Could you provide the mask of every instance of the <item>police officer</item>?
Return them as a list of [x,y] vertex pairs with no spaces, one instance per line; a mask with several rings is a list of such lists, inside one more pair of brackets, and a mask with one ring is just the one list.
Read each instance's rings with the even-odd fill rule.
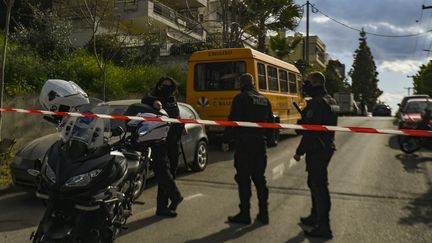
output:
[[[266,150],[266,130],[259,128],[233,127],[226,127],[224,135],[224,141],[221,147],[225,152],[229,150],[229,142],[234,140],[236,149],[234,157],[234,164],[236,171],[235,179],[238,185],[240,201],[240,211],[237,215],[228,217],[228,221],[233,223],[248,224],[251,222],[250,213],[251,179],[256,186],[259,204],[259,212],[256,219],[264,224],[269,224],[268,207],[268,189],[266,185],[265,171],[267,163]],[[273,122],[273,117],[271,105],[268,99],[256,91],[252,74],[245,73],[239,77],[241,93],[234,97],[228,119],[235,121],[264,122]]]
[[[153,146],[154,163],[153,167],[158,183],[157,204],[156,215],[171,217],[176,217],[177,215],[176,211],[178,204],[182,202],[183,198],[178,189],[174,180],[178,164],[179,150],[179,143],[184,126],[181,124],[171,124],[166,141],[164,144]],[[175,80],[169,77],[162,77],[157,83],[152,92],[147,96],[142,99],[142,103],[152,106],[156,109],[164,109],[170,118],[180,118],[180,113],[175,95],[177,91],[178,86]],[[172,203],[168,206],[168,200]]]
[[[142,100],[142,103],[153,103],[154,108],[163,108],[168,114],[170,118],[180,118],[180,113],[177,102],[176,95],[178,91],[178,84],[173,78],[169,77],[163,77],[157,82],[156,86],[150,94]],[[179,157],[180,151],[179,152],[181,136],[183,132],[186,132],[184,124],[175,123],[171,125],[167,139],[168,156],[170,163],[170,171],[175,178],[179,161]],[[162,107],[159,107],[159,101]]]
[[[308,173],[307,183],[311,193],[312,203],[312,207],[310,215],[300,219],[303,224],[314,227],[309,231],[305,231],[306,235],[314,237],[333,238],[329,220],[329,214],[331,205],[328,187],[328,181],[327,168],[330,161],[335,150],[334,139],[334,132],[302,131],[303,136],[294,157],[298,162],[305,153],[306,155],[306,169]],[[304,124],[337,125],[337,117],[333,108],[336,102],[327,92],[325,88],[325,79],[322,73],[318,72],[312,72],[303,83],[303,92],[308,96],[313,97],[308,102],[306,107],[302,112],[302,118],[299,124]]]

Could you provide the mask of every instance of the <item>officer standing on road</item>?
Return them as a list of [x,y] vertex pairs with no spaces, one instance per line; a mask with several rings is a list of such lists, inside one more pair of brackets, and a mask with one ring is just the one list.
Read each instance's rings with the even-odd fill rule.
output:
[[[229,150],[229,142],[234,140],[236,149],[234,157],[234,164],[236,171],[235,179],[238,185],[240,201],[240,211],[237,215],[228,217],[228,221],[234,223],[248,224],[251,223],[250,212],[251,182],[251,178],[256,187],[259,204],[259,212],[256,219],[264,224],[269,224],[268,207],[268,189],[266,185],[265,171],[267,163],[266,150],[266,138],[265,134],[267,130],[260,128],[232,127],[227,127],[224,134],[224,140],[222,148],[225,152]],[[241,93],[235,96],[232,102],[231,109],[228,119],[234,121],[265,122],[273,122],[273,115],[271,105],[268,99],[257,92],[254,86],[254,80],[251,74],[246,73],[239,77]]]
[[[305,231],[306,235],[314,237],[333,238],[332,232],[330,227],[329,214],[331,206],[328,184],[327,168],[330,161],[335,150],[334,139],[334,132],[302,131],[303,136],[294,157],[298,162],[305,153],[306,155],[306,169],[308,173],[307,183],[311,193],[312,203],[311,215],[300,219],[303,224],[314,227],[309,231]],[[312,97],[308,102],[306,107],[302,112],[302,118],[299,124],[333,125],[337,125],[337,117],[332,106],[337,103],[327,92],[325,88],[325,79],[322,73],[318,72],[312,72],[303,83],[303,90],[306,95]]]
[[[182,202],[183,198],[178,189],[174,180],[178,164],[179,150],[179,143],[184,126],[183,124],[171,124],[171,126],[164,144],[153,146],[154,163],[153,168],[158,181],[157,206],[156,215],[170,217],[177,217],[176,208]],[[170,118],[180,118],[180,113],[175,96],[178,86],[175,80],[169,77],[162,77],[157,83],[153,91],[147,96],[142,99],[142,103],[152,106],[158,110],[162,108],[167,112]],[[171,199],[171,203],[168,207],[168,200]]]

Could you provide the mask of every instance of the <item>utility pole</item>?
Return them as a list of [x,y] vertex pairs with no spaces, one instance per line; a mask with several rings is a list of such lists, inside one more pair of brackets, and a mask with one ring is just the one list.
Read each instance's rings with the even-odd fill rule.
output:
[[[9,36],[9,30],[10,20],[12,8],[13,5],[15,0],[7,0],[3,1],[6,6],[6,15],[4,33],[3,37],[2,54],[0,77],[0,107],[3,107],[4,97],[5,73],[5,69],[7,50],[7,44]],[[2,115],[0,111],[0,141],[2,137]]]
[[309,10],[310,4],[308,0],[306,3],[306,45],[305,47],[306,57],[305,59],[307,64],[309,65]]
[[408,96],[410,96],[410,90],[413,88],[411,87],[404,87],[405,90],[406,88],[408,92]]

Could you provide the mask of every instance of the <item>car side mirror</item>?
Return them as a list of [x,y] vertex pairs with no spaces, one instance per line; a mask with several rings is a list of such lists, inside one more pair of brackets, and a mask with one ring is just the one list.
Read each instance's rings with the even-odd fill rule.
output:
[[29,174],[32,176],[36,177],[40,175],[40,171],[38,170],[32,169],[28,169],[27,172]]
[[120,136],[124,133],[124,129],[120,126],[116,127],[116,128],[112,130],[112,136]]
[[400,107],[401,107],[401,104],[400,103],[396,104]]

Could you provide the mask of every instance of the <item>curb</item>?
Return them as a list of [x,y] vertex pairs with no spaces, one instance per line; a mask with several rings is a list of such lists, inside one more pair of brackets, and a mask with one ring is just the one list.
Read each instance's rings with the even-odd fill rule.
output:
[[0,196],[4,196],[3,195],[11,193],[16,191],[12,184],[8,184],[10,185],[4,185],[0,186]]

